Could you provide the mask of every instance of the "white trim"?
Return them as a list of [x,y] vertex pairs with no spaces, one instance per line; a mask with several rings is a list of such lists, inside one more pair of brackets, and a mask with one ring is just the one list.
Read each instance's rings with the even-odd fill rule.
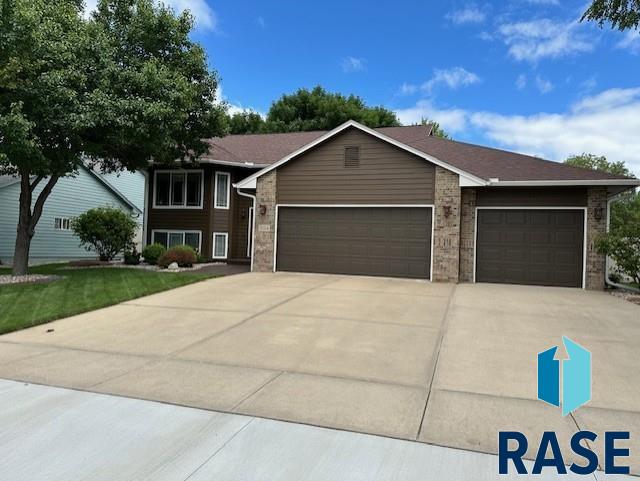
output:
[[478,218],[478,210],[579,210],[583,211],[583,249],[582,289],[586,289],[587,247],[587,229],[588,207],[582,206],[475,206],[475,213],[474,241],[473,250],[473,283],[476,283],[477,259]]
[[[152,208],[160,210],[186,210],[203,209],[204,189],[204,169],[159,169],[154,171]],[[187,198],[186,192],[187,186],[187,178],[185,175],[184,188],[183,186],[184,194],[184,199],[185,205],[174,205],[160,206],[156,204],[157,178],[157,173],[185,173],[183,174],[192,173],[200,173],[201,178],[200,181],[200,197],[198,206],[186,206]],[[170,177],[169,201],[171,204],[172,198],[172,192],[173,184],[171,176]]]
[[426,153],[409,146],[355,121],[351,120],[344,123],[284,157],[278,161],[266,167],[237,183],[238,187],[243,188],[249,188],[249,185],[256,179],[312,148],[348,128],[353,127],[404,150],[457,174],[461,177],[475,182],[475,185],[489,185],[486,180],[464,171],[442,161]]
[[279,207],[323,208],[427,208],[431,209],[431,239],[430,254],[429,281],[432,281],[433,275],[434,234],[435,224],[435,204],[276,204],[275,215],[275,226],[273,252],[273,272],[277,272],[277,250],[278,228],[278,223]]
[[[228,257],[228,232],[213,232],[212,237],[212,259],[227,259]],[[225,251],[224,256],[216,256],[215,253],[215,240],[216,236],[223,236],[225,239]]]
[[253,241],[252,236],[253,238],[253,228],[252,230],[253,219],[255,215],[254,208],[253,206],[250,206],[248,212],[249,217],[247,225],[247,246],[246,253],[247,257],[251,257],[252,251]]
[[566,180],[514,181],[503,181],[497,180],[489,182],[489,185],[497,187],[519,186],[523,187],[530,186],[610,186],[620,186],[624,185],[635,186],[640,186],[640,179],[601,179],[599,180]]
[[252,201],[253,210],[252,229],[251,249],[250,262],[250,270],[253,271],[254,260],[255,248],[255,242],[256,228],[255,230],[256,222],[256,214],[255,216],[256,209],[255,209],[257,202],[256,196],[254,195],[242,192],[242,190],[235,185],[233,186],[237,189],[237,193],[242,196],[250,198]]
[[[214,209],[218,209],[227,210],[230,208],[230,194],[232,186],[231,185],[231,174],[228,172],[220,171],[216,171],[214,177]],[[226,205],[226,206],[217,206],[218,196],[218,177],[223,176],[227,177]]]
[[169,247],[169,234],[173,233],[174,234],[179,233],[183,234],[182,244],[184,245],[185,237],[186,234],[198,234],[199,238],[198,247],[198,254],[202,254],[202,248],[201,250],[202,242],[202,231],[198,230],[192,230],[170,229],[152,229],[151,234],[151,244],[155,244],[155,233],[167,233],[167,250]]

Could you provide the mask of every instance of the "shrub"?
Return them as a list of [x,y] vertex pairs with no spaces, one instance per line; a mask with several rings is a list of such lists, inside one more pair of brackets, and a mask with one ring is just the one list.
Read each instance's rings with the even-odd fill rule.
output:
[[180,246],[176,246],[169,249],[158,259],[158,265],[165,268],[169,266],[171,263],[176,262],[181,267],[191,267],[197,260],[196,251],[191,246],[181,245]]
[[96,251],[101,261],[110,261],[119,253],[132,247],[137,225],[130,215],[120,209],[109,207],[98,207],[87,211],[72,220],[71,227],[76,236],[80,239],[80,245],[89,251]]
[[135,248],[134,247],[133,251],[126,251],[124,254],[124,263],[127,265],[136,265],[140,264],[140,252],[139,254]]
[[619,234],[609,233],[598,238],[596,242],[596,247],[599,253],[609,255],[615,262],[619,271],[627,275],[632,278],[634,283],[640,284],[640,229],[636,229],[634,233],[631,229],[623,234]]
[[154,265],[157,264],[159,258],[166,252],[166,248],[162,244],[156,243],[148,245],[144,248],[142,252],[142,256],[146,263]]
[[202,255],[203,254],[197,254],[197,261],[195,261],[199,264],[208,262],[208,261],[207,257]]

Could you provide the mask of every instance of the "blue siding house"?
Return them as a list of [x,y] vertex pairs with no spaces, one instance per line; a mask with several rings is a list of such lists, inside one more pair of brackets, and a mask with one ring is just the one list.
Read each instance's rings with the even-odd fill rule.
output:
[[[119,174],[102,174],[83,166],[74,177],[66,177],[59,180],[45,203],[42,215],[36,227],[36,231],[31,243],[30,256],[30,263],[40,263],[52,260],[66,260],[88,258],[96,258],[95,253],[87,251],[79,245],[79,240],[69,228],[70,219],[94,207],[110,206],[119,208],[131,214],[138,221],[140,233],[137,240],[140,244],[143,220],[145,178],[142,172],[124,172]],[[20,191],[19,179],[0,175],[0,260],[6,264],[12,262],[18,219],[18,203]],[[45,182],[41,182],[32,196],[34,204]]]

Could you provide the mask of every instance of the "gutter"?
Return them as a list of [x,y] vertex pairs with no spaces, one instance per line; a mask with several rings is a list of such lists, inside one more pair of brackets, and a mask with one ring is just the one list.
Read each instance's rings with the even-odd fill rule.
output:
[[236,188],[238,195],[252,199],[253,214],[252,219],[251,244],[251,248],[250,267],[252,273],[253,271],[254,260],[255,248],[255,226],[256,212],[257,199],[255,195],[250,194],[243,192],[238,186],[238,184],[233,184],[233,187]]

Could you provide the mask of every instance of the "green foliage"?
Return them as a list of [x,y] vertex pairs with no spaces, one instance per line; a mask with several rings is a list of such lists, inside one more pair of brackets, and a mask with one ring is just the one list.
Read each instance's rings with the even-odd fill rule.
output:
[[640,231],[640,192],[632,192],[634,191],[621,194],[611,205],[611,209],[610,228],[611,232],[624,234],[628,231]]
[[442,128],[438,122],[430,119],[422,118],[420,124],[421,125],[432,125],[432,132],[433,136],[450,140],[451,136]]
[[609,233],[598,238],[596,242],[596,248],[601,254],[605,254],[611,257],[615,262],[620,272],[625,274],[632,278],[635,284],[640,284],[640,228],[633,231],[629,230],[623,234],[617,233]]
[[124,263],[127,265],[136,265],[140,264],[140,258],[141,256],[139,252],[135,248],[131,251],[125,251],[124,254]]
[[272,104],[268,112],[266,120],[254,112],[237,113],[228,118],[229,131],[233,134],[254,133],[270,133],[321,130],[330,130],[349,120],[354,120],[373,128],[400,125],[396,115],[391,111],[381,106],[371,107],[366,105],[362,98],[354,95],[345,96],[341,94],[328,92],[319,85],[311,90],[302,88],[292,94],[284,95]]
[[257,112],[249,111],[245,111],[243,112],[237,112],[230,116],[229,121],[229,127],[228,129],[230,134],[249,134],[260,133],[264,128],[265,121]]
[[142,256],[146,263],[153,265],[157,264],[159,258],[166,252],[166,248],[162,244],[157,243],[151,244],[144,247],[142,252]]
[[197,262],[197,254],[193,247],[186,245],[180,245],[169,248],[158,260],[158,265],[164,268],[168,267],[171,263],[176,262],[181,267],[190,267]]
[[581,21],[588,20],[597,22],[601,27],[606,23],[611,23],[611,27],[622,31],[629,29],[637,29],[640,23],[640,0],[593,0],[592,4],[582,16]]
[[137,224],[129,215],[120,209],[108,207],[92,208],[71,221],[71,227],[75,235],[79,237],[82,246],[89,251],[95,251],[99,256],[100,260],[105,261],[111,260],[119,253],[132,247]]
[[605,156],[597,156],[593,154],[583,153],[584,154],[568,157],[564,162],[565,164],[573,166],[592,170],[596,170],[616,175],[631,177],[631,173],[625,165],[623,161],[608,161]]

